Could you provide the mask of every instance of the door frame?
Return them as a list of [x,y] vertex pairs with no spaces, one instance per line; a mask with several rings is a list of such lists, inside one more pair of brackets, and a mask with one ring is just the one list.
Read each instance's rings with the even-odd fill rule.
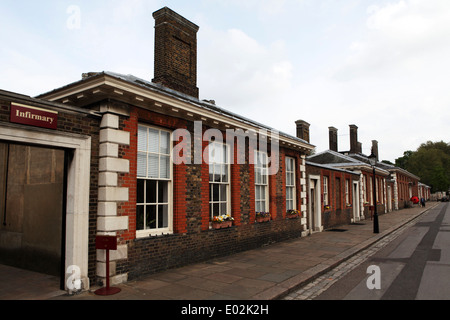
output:
[[[309,185],[308,196],[310,200],[308,202],[308,208],[309,216],[308,214],[309,233],[311,234],[317,232],[323,232],[322,218],[322,214],[321,210],[322,206],[321,191],[321,176],[317,175],[309,175]],[[315,199],[314,204],[314,208],[312,208],[312,200],[313,194]]]
[[[65,244],[65,257],[64,270],[68,270],[68,266],[77,266],[80,271],[79,275],[82,285],[83,290],[89,290],[88,265],[89,223],[89,201],[90,179],[91,145],[91,137],[77,134],[67,133],[56,131],[51,133],[45,129],[31,127],[26,129],[11,124],[5,123],[0,128],[0,139],[6,142],[28,144],[46,147],[60,148],[65,149],[68,157],[66,172],[67,177],[66,182],[67,186],[65,192],[66,213],[65,217],[66,221],[65,236],[62,240]],[[64,285],[66,290],[68,289],[65,280]],[[61,276],[68,277],[67,273]]]
[[359,181],[353,181],[353,185],[352,183],[353,188],[352,192],[353,210],[353,222],[356,222],[361,220],[360,207],[360,190]]

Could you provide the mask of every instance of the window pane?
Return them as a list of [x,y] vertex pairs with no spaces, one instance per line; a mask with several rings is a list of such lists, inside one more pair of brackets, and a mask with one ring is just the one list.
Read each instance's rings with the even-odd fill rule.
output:
[[228,165],[222,165],[221,171],[222,175],[222,182],[223,182],[227,183],[228,181]]
[[261,199],[260,190],[261,187],[259,186],[255,186],[255,200],[258,201]]
[[223,145],[222,158],[222,163],[224,163],[224,164],[228,163],[227,155],[228,155],[227,149],[227,145]]
[[213,215],[215,216],[220,214],[220,207],[219,203],[213,203]]
[[214,165],[215,176],[214,179],[215,182],[221,182],[221,165]]
[[162,131],[161,132],[160,149],[160,153],[168,155],[170,152],[169,148],[170,142],[170,135],[168,132]]
[[146,228],[148,229],[152,229],[156,228],[156,205],[149,205],[147,206],[146,207]]
[[141,151],[147,151],[147,128],[145,127],[139,126],[138,129],[138,150]]
[[159,152],[159,131],[154,129],[149,129],[148,132],[148,152],[152,152],[157,153]]
[[220,201],[226,201],[227,199],[227,189],[226,185],[220,185]]
[[159,181],[158,184],[158,203],[168,203],[168,182],[166,181]]
[[158,208],[158,228],[167,228],[168,226],[168,205],[159,205]]
[[261,201],[261,206],[260,204],[261,210],[262,212],[266,212],[267,210],[266,209],[266,205],[265,201]]
[[144,203],[144,188],[145,180],[137,180],[137,203]]
[[160,178],[167,179],[170,177],[170,157],[168,156],[161,156],[160,161]]
[[211,164],[215,162],[215,155],[214,144],[212,143],[211,142],[208,146],[208,158],[209,156],[208,160],[209,162],[207,163]]
[[220,192],[219,188],[220,186],[218,184],[214,184],[213,187],[213,201],[219,201],[219,190]]
[[151,180],[147,180],[146,195],[146,203],[156,203],[156,195],[157,181]]
[[261,172],[259,168],[257,168],[255,172],[255,184],[261,184],[262,180],[261,179]]
[[137,206],[136,211],[136,230],[143,230],[144,228],[144,206]]
[[138,152],[137,161],[137,176],[144,177],[148,176],[147,175],[146,173],[147,169],[147,158],[145,153]]
[[209,180],[210,182],[214,182],[214,166],[210,165],[209,166]]
[[159,178],[158,172],[159,166],[159,155],[149,154],[148,163],[148,177],[151,178]]
[[227,214],[227,204],[225,203],[221,203],[220,206],[220,214],[225,215],[223,214]]

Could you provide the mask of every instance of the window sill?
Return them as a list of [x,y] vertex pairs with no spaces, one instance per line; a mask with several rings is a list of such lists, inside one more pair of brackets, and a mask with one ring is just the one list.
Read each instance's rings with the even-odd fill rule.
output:
[[148,231],[137,231],[136,234],[136,240],[152,238],[173,235],[173,232],[171,231],[152,231],[154,232]]

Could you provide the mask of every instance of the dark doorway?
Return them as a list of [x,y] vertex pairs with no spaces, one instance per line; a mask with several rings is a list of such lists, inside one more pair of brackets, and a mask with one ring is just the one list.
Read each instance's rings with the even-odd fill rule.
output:
[[66,151],[59,149],[38,147],[34,146],[0,142],[0,219],[0,263],[20,268],[56,276],[63,278],[63,267],[65,239],[65,203],[66,181]]

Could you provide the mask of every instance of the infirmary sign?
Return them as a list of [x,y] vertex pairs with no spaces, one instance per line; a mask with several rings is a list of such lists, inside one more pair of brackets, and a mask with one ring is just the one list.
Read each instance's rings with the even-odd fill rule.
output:
[[15,103],[11,104],[10,122],[34,126],[46,128],[51,129],[57,129],[57,124],[58,112],[43,109],[24,105]]

